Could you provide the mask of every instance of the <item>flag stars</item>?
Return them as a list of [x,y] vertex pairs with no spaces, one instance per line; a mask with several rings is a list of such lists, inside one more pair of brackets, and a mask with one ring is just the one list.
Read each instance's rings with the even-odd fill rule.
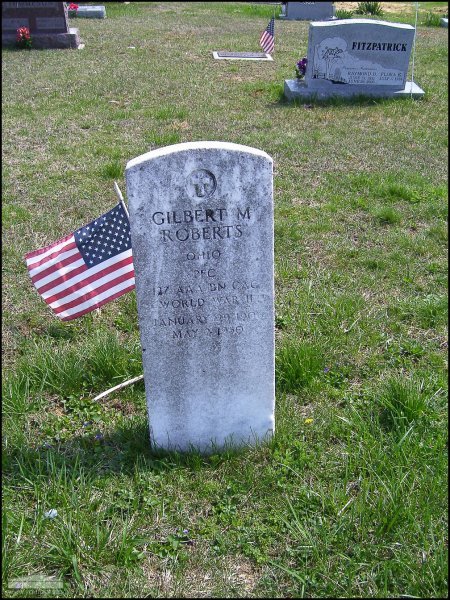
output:
[[122,207],[119,207],[98,218],[94,221],[76,231],[75,235],[78,246],[85,260],[85,264],[89,267],[98,265],[103,261],[107,259],[111,260],[127,250],[131,250],[131,238],[128,218]]

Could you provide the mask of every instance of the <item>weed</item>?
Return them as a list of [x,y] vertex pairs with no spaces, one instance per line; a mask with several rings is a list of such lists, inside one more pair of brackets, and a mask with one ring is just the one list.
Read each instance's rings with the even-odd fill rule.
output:
[[381,224],[386,225],[391,225],[396,224],[400,222],[400,214],[391,207],[380,207],[375,213],[376,218]]
[[294,341],[287,341],[278,351],[276,355],[276,383],[278,392],[294,393],[298,392],[309,385],[318,374],[323,372],[324,364],[324,359],[322,353],[314,346],[306,342],[302,343]]
[[338,19],[351,19],[355,11],[343,9],[337,9],[335,15],[337,18]]
[[391,429],[404,431],[414,422],[419,420],[425,412],[427,406],[425,396],[421,389],[413,383],[402,378],[392,378],[386,383],[379,396],[378,401],[381,408],[381,414],[380,419],[383,425]]
[[115,161],[107,164],[102,168],[102,174],[105,179],[121,179],[123,175],[124,171],[124,167],[119,161]]
[[440,27],[441,25],[441,15],[433,12],[427,11],[424,18],[423,17],[422,25],[429,27]]
[[356,11],[358,14],[378,16],[383,16],[383,10],[380,2],[359,2],[357,6]]

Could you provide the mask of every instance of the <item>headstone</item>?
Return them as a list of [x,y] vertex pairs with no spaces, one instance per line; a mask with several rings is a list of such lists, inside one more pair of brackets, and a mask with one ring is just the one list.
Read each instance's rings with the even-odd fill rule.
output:
[[448,18],[441,18],[440,23],[442,27],[448,28]]
[[314,21],[332,19],[335,17],[335,8],[333,2],[286,2],[284,14],[279,15],[287,20],[301,20]]
[[272,61],[273,59],[271,55],[267,53],[257,52],[240,52],[218,51],[214,51],[212,56],[216,59],[227,60],[265,60]]
[[91,5],[89,6],[82,6],[80,5],[76,12],[76,18],[95,18],[102,19],[106,18],[106,10],[105,6],[98,5],[98,6]]
[[245,146],[220,142],[194,142],[175,145],[155,150],[131,160],[126,166],[126,174],[140,330],[151,442],[157,448],[186,451],[193,447],[207,453],[227,446],[240,446],[270,437],[274,430],[274,288],[273,261],[273,188],[272,159],[263,151]]
[[64,2],[2,2],[2,45],[10,45],[15,43],[17,28],[22,27],[27,27],[31,33],[32,48],[78,48],[80,44],[79,31],[75,28],[69,28],[67,10]]
[[308,62],[304,81],[292,80],[285,80],[284,93],[288,99],[311,97],[323,99],[335,96],[349,97],[359,95],[382,97],[421,97],[425,93],[416,83],[406,81],[410,56],[413,47],[415,30],[411,25],[364,19],[349,19],[333,21],[310,23],[307,56]]

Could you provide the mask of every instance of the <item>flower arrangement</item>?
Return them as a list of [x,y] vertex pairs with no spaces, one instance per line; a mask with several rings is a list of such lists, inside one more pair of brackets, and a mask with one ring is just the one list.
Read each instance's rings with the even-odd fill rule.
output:
[[68,14],[71,18],[72,17],[76,16],[78,8],[78,5],[74,3],[70,3],[68,6]]
[[28,28],[24,26],[17,29],[16,38],[16,44],[18,48],[22,48],[31,49],[32,43],[30,32]]
[[308,62],[306,57],[304,57],[296,63],[296,67],[295,67],[297,79],[301,80],[305,77],[307,65],[307,61]]

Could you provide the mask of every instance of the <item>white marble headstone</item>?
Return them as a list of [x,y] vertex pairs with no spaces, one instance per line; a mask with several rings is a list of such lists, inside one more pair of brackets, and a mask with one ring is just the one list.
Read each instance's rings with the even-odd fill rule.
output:
[[193,447],[206,452],[229,445],[242,445],[269,437],[274,432],[274,285],[273,262],[273,188],[272,159],[260,150],[236,144],[217,142],[194,142],[165,147],[135,158],[127,164],[126,173],[139,319],[151,441],[155,447],[186,451]]

